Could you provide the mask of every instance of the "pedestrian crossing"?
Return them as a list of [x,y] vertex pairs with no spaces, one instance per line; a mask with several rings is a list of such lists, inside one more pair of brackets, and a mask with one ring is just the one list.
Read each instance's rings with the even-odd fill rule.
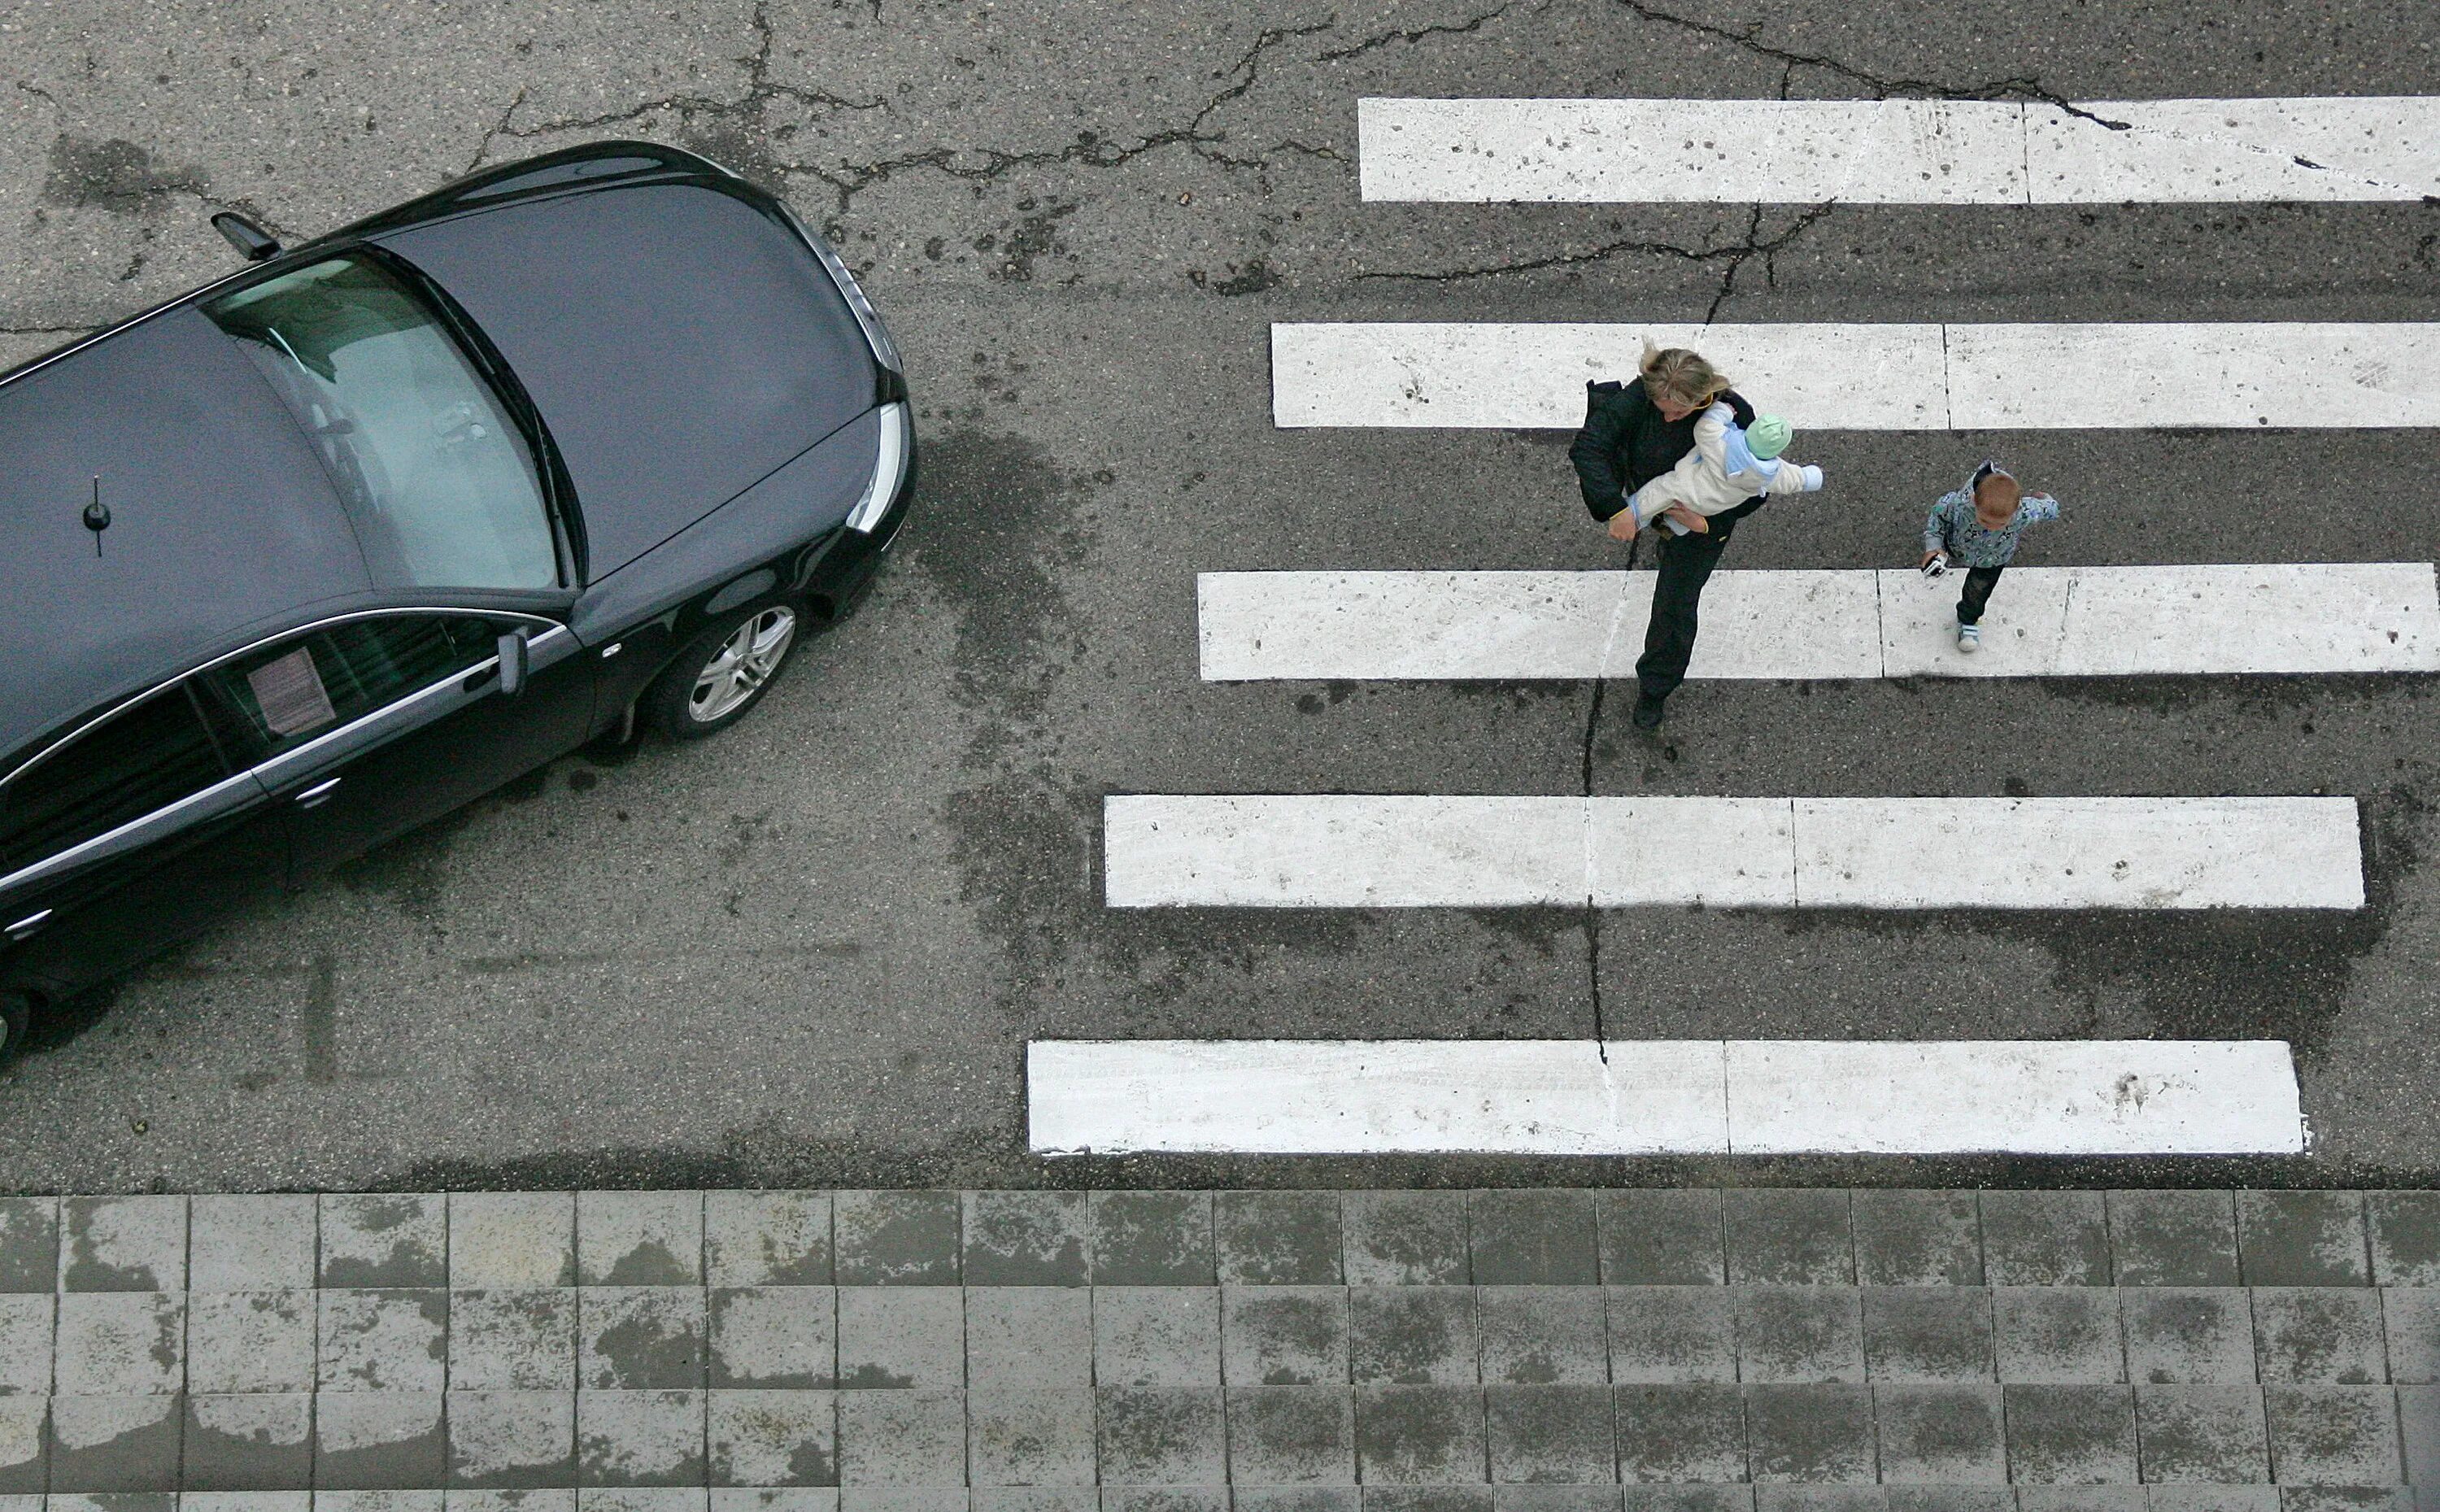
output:
[[1103,801],[1104,901],[1110,908],[1500,908],[1535,906],[2053,909],[2360,909],[2364,898],[2357,803],[2350,798],[1908,798],[1622,797],[1297,794],[1287,795],[1112,795]]
[[[1703,593],[1701,632],[1688,675],[1698,680],[2440,673],[2440,583],[2430,562],[2010,568],[2003,617],[1992,621],[1979,654],[1959,653],[1951,627],[1958,581],[1908,570],[1737,570],[1715,573]],[[1654,587],[1651,573],[1593,571],[1283,571],[1200,573],[1196,584],[1200,667],[1204,680],[1523,680],[1615,678],[1632,675]]]
[[2440,193],[2440,99],[2424,96],[2090,101],[2069,106],[2041,101],[1880,99],[1876,100],[1369,99],[1358,100],[1359,187],[1366,202],[1513,203],[1701,203],[2003,206],[2141,203],[2411,202]]
[[1965,323],[1723,323],[1282,322],[1271,327],[1274,421],[1280,427],[1575,428],[1584,420],[1587,381],[1633,378],[1643,342],[1698,349],[1747,394],[1807,430],[2391,428],[2440,426],[2440,322]]
[[[1578,1040],[1034,1041],[1029,1052],[1030,1145],[1039,1153],[1654,1155],[2293,1155],[2307,1148],[2290,1047],[2279,1040],[1664,1040],[1605,1036]],[[1103,886],[1110,909],[1635,909],[2354,911],[2366,906],[2362,824],[2353,797],[1878,797],[1591,794],[1111,794],[1103,803]],[[1709,322],[1284,321],[1271,326],[1272,418],[1280,428],[1573,429],[1588,381],[1632,379],[1645,343],[1698,349],[1749,397],[1811,431],[2371,429],[2440,426],[2440,322]],[[1367,202],[2031,205],[2419,201],[2440,192],[2440,98],[2149,101],[1360,99],[1359,186]],[[1691,677],[1763,679],[2404,675],[2440,673],[2440,597],[2431,561],[2016,567],[1976,657],[1954,650],[1954,584],[1906,570],[1721,571],[1708,585]],[[1350,571],[1321,563],[1197,576],[1199,673],[1206,681],[1620,679],[1631,674],[1654,592],[1648,572]]]
[[2133,1040],[2023,1041],[1773,1041],[1741,1040],[1035,1041],[1028,1048],[1029,1146],[1038,1154],[1501,1154],[1533,1156],[2031,1154],[2050,1156],[2294,1154],[2305,1149],[2305,1126],[2289,1047],[2282,1041]]

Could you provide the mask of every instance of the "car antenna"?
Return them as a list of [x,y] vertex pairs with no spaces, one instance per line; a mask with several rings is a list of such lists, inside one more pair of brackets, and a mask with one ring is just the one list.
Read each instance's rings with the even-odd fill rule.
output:
[[82,512],[81,517],[83,526],[93,533],[97,558],[102,555],[102,534],[112,523],[112,513],[99,496],[99,475],[94,475],[92,481],[92,498]]

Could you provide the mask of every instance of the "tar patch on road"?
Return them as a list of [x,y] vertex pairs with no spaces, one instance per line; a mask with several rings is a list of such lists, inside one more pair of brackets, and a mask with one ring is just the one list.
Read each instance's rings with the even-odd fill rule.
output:
[[906,565],[957,617],[952,698],[975,717],[961,765],[985,779],[945,798],[941,810],[961,882],[960,893],[1001,953],[1004,1006],[1022,1009],[1067,959],[1070,942],[1086,937],[1098,909],[1092,856],[1100,798],[1065,781],[1042,744],[1057,682],[1085,649],[1066,579],[1089,558],[1094,540],[1085,506],[1109,477],[1063,475],[1044,447],[1022,438],[969,428],[924,441],[922,459],[924,508],[910,528]]
[[98,140],[64,135],[54,141],[42,196],[49,203],[69,207],[99,207],[117,214],[131,215],[148,212],[159,197],[178,191],[202,195],[209,190],[208,179],[199,168],[169,166],[138,143],[123,139]]
[[[1015,723],[1039,718],[1049,689],[1074,651],[1074,612],[1062,583],[1088,556],[1093,540],[1079,509],[1100,479],[1063,477],[1043,446],[1018,437],[961,429],[922,443],[924,508],[908,525],[907,564],[958,615],[954,690],[960,703]],[[978,754],[987,758],[996,741],[978,740]]]

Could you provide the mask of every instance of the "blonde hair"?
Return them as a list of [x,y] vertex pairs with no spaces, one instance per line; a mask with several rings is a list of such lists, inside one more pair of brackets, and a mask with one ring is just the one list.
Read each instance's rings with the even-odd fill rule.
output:
[[1987,497],[1996,503],[2001,503],[2013,508],[2021,501],[2023,492],[2020,484],[2014,477],[2003,471],[1995,469],[1980,477],[1973,487],[1971,496],[1978,506]]
[[1646,337],[1643,341],[1640,369],[1648,395],[1685,406],[1707,407],[1730,388],[1730,380],[1697,353],[1688,349],[1659,349]]

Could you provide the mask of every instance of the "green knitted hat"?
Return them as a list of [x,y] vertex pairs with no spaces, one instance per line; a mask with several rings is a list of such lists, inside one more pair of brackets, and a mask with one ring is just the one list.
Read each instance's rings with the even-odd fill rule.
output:
[[1761,415],[1745,430],[1749,448],[1757,459],[1767,460],[1778,458],[1785,450],[1792,437],[1792,428],[1785,419],[1775,415]]

